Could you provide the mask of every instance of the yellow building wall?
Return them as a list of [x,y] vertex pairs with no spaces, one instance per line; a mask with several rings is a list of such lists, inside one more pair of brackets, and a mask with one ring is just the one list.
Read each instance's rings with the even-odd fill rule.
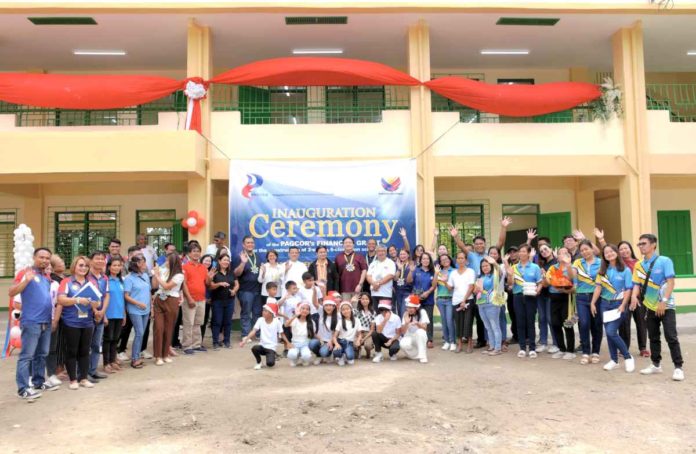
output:
[[605,239],[607,242],[615,244],[622,240],[621,233],[620,216],[620,200],[618,194],[614,196],[595,199],[595,220],[596,226],[604,231]]
[[647,137],[648,149],[651,154],[696,154],[696,123],[690,122],[670,122],[669,110],[649,110],[647,113]]

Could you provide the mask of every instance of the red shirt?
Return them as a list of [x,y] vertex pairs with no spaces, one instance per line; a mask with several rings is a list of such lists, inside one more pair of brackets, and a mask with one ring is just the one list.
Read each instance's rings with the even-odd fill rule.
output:
[[[350,293],[355,292],[355,288],[359,285],[362,272],[367,270],[367,264],[363,255],[354,252],[352,255],[348,255],[348,259],[346,259],[346,254],[342,253],[337,254],[335,261],[339,276],[339,291],[343,293]],[[346,270],[346,266],[351,259],[352,256],[353,271]]]
[[206,267],[199,262],[197,263],[190,261],[183,266],[183,271],[185,278],[186,285],[191,296],[196,301],[206,301],[206,282],[208,271]]

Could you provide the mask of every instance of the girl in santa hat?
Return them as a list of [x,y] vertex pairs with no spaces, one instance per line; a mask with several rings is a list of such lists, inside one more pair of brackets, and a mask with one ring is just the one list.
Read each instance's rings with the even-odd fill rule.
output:
[[304,366],[309,366],[311,358],[311,352],[309,346],[310,339],[314,338],[314,332],[315,332],[313,320],[310,316],[310,303],[304,301],[300,303],[292,317],[285,322],[285,327],[291,329],[292,335],[292,347],[288,352],[287,356],[290,361],[290,366],[295,367],[300,357]]
[[282,338],[284,344],[289,348],[290,345],[283,331],[283,323],[277,318],[278,310],[278,305],[274,303],[268,303],[263,306],[262,317],[257,320],[252,330],[240,343],[241,348],[256,337],[256,332],[260,331],[260,344],[254,346],[251,350],[256,360],[255,370],[260,370],[262,367],[261,357],[266,356],[266,367],[274,367],[276,358],[276,350],[278,343],[278,336]]
[[333,338],[333,334],[338,324],[338,314],[336,308],[336,303],[333,298],[327,297],[324,300],[316,335],[316,337],[310,341],[309,348],[316,356],[314,364],[318,366],[323,358],[329,358],[335,347]]
[[401,330],[402,338],[400,342],[401,348],[409,359],[419,360],[422,363],[427,363],[427,345],[428,339],[426,330],[430,322],[427,312],[421,308],[421,302],[419,297],[415,295],[409,295],[406,299],[406,311],[403,317]]
[[338,365],[343,366],[346,360],[350,365],[354,365],[355,355],[355,343],[359,344],[362,336],[361,325],[359,321],[354,315],[352,305],[349,301],[345,301],[340,304],[340,311],[341,319],[334,332],[333,338],[333,342],[335,346],[333,353],[334,358],[338,360]]

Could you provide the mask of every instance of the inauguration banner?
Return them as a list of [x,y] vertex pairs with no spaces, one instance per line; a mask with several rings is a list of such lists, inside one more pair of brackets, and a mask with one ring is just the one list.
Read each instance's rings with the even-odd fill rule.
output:
[[231,160],[229,181],[230,245],[233,253],[240,253],[243,236],[250,235],[254,237],[257,251],[264,257],[268,250],[275,249],[279,254],[279,261],[286,261],[288,248],[294,245],[300,249],[300,259],[306,262],[314,260],[316,246],[326,245],[331,261],[342,249],[342,239],[347,236],[355,238],[355,249],[364,254],[368,239],[374,239],[379,243],[396,246],[399,250],[403,245],[399,229],[404,228],[412,248],[416,244],[416,162],[412,158],[399,160],[359,161],[290,162]]

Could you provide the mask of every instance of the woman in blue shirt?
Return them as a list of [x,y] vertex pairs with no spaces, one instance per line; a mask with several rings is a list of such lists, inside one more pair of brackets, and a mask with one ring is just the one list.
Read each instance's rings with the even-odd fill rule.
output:
[[516,317],[517,331],[520,350],[517,357],[524,358],[528,354],[530,358],[537,358],[535,325],[537,309],[537,299],[541,290],[542,276],[541,271],[538,265],[530,261],[531,246],[523,244],[519,247],[518,254],[519,262],[507,269],[508,282],[513,291],[513,300]]
[[91,341],[94,328],[94,312],[101,303],[97,297],[92,300],[78,294],[88,284],[87,275],[89,271],[89,262],[86,256],[76,256],[70,266],[71,276],[62,280],[58,292],[58,302],[63,308],[61,314],[64,326],[64,335],[66,346],[66,367],[70,380],[69,389],[76,390],[81,386],[89,388],[94,386],[87,378],[89,367],[89,357]]
[[476,301],[486,329],[487,338],[489,341],[490,348],[482,353],[494,356],[502,354],[502,334],[499,315],[502,307],[500,303],[506,301],[504,289],[504,284],[499,266],[493,258],[489,257],[485,257],[480,264],[480,277],[477,281],[476,290],[478,293]]
[[145,259],[140,255],[136,255],[130,260],[129,267],[129,273],[124,282],[124,298],[127,304],[126,309],[136,334],[132,344],[131,367],[136,368],[143,368],[143,362],[140,356],[144,346],[142,345],[144,330],[148,323],[151,309],[151,295],[150,290],[152,286],[150,278],[147,272],[147,267]]
[[610,361],[604,365],[604,370],[610,371],[618,367],[618,361],[617,348],[624,358],[626,372],[633,372],[635,368],[635,360],[630,354],[625,343],[618,333],[619,329],[628,313],[628,306],[633,287],[632,274],[619,255],[618,247],[612,244],[607,244],[602,251],[603,256],[600,270],[596,277],[596,288],[593,294],[591,304],[591,311],[593,315],[598,317],[596,305],[597,300],[601,298],[601,309],[610,357]]
[[[449,277],[453,270],[452,265],[452,260],[448,253],[439,256],[439,269],[436,270],[437,278],[437,306],[441,316],[442,331],[444,342],[442,349],[447,350],[456,351],[456,340],[452,300],[452,294],[447,285]],[[430,325],[433,324],[431,319]]]
[[107,265],[107,269],[106,273],[109,278],[109,293],[110,297],[109,302],[105,316],[105,330],[103,339],[102,350],[104,369],[105,372],[110,373],[120,370],[117,360],[117,347],[122,327],[125,323],[125,311],[124,284],[122,275],[123,263],[123,259],[119,256],[111,257],[111,261]]
[[587,364],[587,359],[591,353],[591,363],[595,364],[599,362],[599,354],[602,337],[602,322],[600,316],[592,316],[590,305],[595,288],[595,280],[601,264],[599,257],[595,256],[591,241],[584,240],[580,243],[579,250],[582,257],[573,262],[574,283],[576,288],[576,299],[579,322],[579,330],[582,352],[581,364]]
[[[430,320],[432,321],[434,304],[434,293],[436,288],[437,282],[432,256],[427,252],[423,252],[418,261],[418,265],[413,274],[413,292],[421,298],[421,305],[426,311]],[[429,349],[433,347],[432,339],[433,337],[433,324],[429,323],[427,329],[428,341],[427,345]]]

